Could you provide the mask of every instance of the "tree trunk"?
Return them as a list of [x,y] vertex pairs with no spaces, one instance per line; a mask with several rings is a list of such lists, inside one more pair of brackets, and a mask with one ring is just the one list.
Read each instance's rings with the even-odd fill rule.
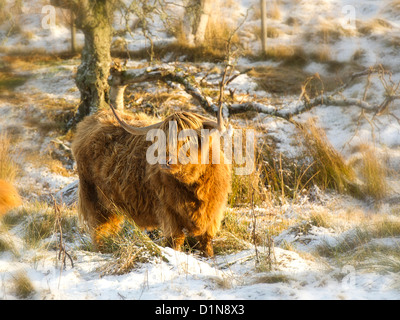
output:
[[107,108],[109,86],[108,81],[111,59],[110,51],[112,38],[112,17],[113,15],[110,1],[104,0],[99,0],[93,3],[87,1],[81,1],[77,12],[75,10],[77,26],[83,31],[85,38],[84,47],[82,52],[81,63],[77,71],[76,82],[81,94],[81,102],[75,117],[75,122],[78,122],[88,115],[95,113],[98,109]]
[[261,36],[262,48],[262,52],[263,54],[267,54],[267,7],[266,0],[260,0],[261,12]]
[[74,13],[71,9],[70,11],[70,21],[71,39],[71,53],[74,54],[75,54],[77,49],[76,46],[76,32],[75,17]]
[[203,44],[205,37],[207,27],[210,16],[211,15],[212,5],[213,2],[210,0],[201,0],[201,4],[200,15],[197,26],[195,34],[195,42],[198,46],[199,45]]
[[[81,63],[78,69],[76,77],[76,83],[81,95],[81,101],[72,123],[72,127],[86,116],[95,112],[99,109],[108,107],[108,89],[109,91],[108,79],[111,61],[111,56],[110,52],[112,39],[112,28],[113,12],[115,9],[116,0],[99,0],[95,1],[89,0],[51,0],[51,4],[63,8],[71,10],[76,19],[75,20],[76,27],[83,31],[85,38],[84,46],[81,57]],[[71,32],[73,30],[71,25]]]
[[191,0],[185,12],[183,23],[183,29],[187,43],[191,46],[204,44],[205,36],[208,23],[212,10],[213,1],[209,0]]

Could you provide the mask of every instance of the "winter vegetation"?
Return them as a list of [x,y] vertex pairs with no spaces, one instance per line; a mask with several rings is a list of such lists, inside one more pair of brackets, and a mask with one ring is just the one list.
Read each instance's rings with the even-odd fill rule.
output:
[[[225,0],[127,1],[0,0],[0,299],[135,299],[198,299],[202,300],[235,299],[400,299],[400,53],[398,49],[400,38],[400,2],[391,0],[347,1],[341,0]],[[126,119],[157,123],[181,111],[195,113],[220,125],[219,108],[227,132],[240,132],[245,143],[248,131],[255,132],[254,153],[251,159],[254,169],[246,174],[237,174],[246,164],[235,158],[232,164],[230,187],[219,229],[212,238],[213,256],[204,258],[201,241],[186,229],[180,248],[173,245],[164,227],[145,230],[116,205],[113,210],[118,227],[105,234],[100,248],[94,242],[87,224],[78,213],[79,174],[72,148],[80,124],[85,117],[110,110],[110,103]],[[151,210],[163,212],[161,207]]]

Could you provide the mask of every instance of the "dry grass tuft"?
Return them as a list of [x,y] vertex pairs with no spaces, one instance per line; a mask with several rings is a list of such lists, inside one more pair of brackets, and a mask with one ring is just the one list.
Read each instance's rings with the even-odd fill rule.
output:
[[264,59],[276,61],[280,61],[284,62],[284,65],[293,67],[294,66],[304,67],[308,63],[309,59],[307,54],[303,48],[297,46],[281,45],[276,45],[267,48],[267,53],[262,53],[259,58]]
[[[57,217],[54,212],[54,208],[45,202],[33,202],[23,206],[16,214],[14,217],[10,217],[6,222],[11,226],[14,224],[24,224],[24,234],[23,239],[28,247],[34,248],[38,248],[44,245],[54,245],[57,240],[55,236],[59,230],[57,227]],[[61,227],[64,239],[67,241],[73,241],[78,235],[79,226],[78,225],[78,218],[75,211],[62,207],[63,214],[61,222]]]
[[232,174],[231,193],[229,194],[228,203],[230,206],[234,206],[251,203],[252,199],[257,205],[263,200],[262,193],[262,189],[263,183],[262,178],[260,174],[262,170],[254,170],[251,174],[245,175],[240,175]]
[[280,10],[278,1],[274,0],[267,10],[267,16],[272,19],[275,20],[280,20],[282,16],[281,10]]
[[301,92],[302,84],[310,75],[301,68],[293,67],[287,67],[283,66],[275,67],[267,66],[269,67],[256,67],[249,71],[248,75],[256,80],[258,84],[260,89],[267,91],[266,92],[279,94],[292,95],[290,94],[299,95]]
[[322,62],[322,63],[331,61],[332,59],[332,54],[330,46],[327,44],[323,44],[318,47],[318,48],[313,54],[314,57],[317,62]]
[[0,178],[9,182],[13,182],[16,177],[18,172],[18,168],[12,158],[11,145],[11,140],[6,134],[2,133],[0,135]]
[[221,229],[213,241],[214,253],[218,255],[223,254],[228,254],[246,249],[248,249],[251,245],[251,235],[249,231],[250,227],[250,223],[246,217],[241,216],[239,212],[230,210],[225,213],[224,219],[222,222]]
[[19,271],[13,276],[13,280],[14,290],[17,297],[22,299],[26,299],[30,297],[35,293],[35,289],[31,281],[25,271]]
[[1,225],[0,226],[0,253],[7,252],[11,252],[14,256],[18,257],[19,255],[19,253],[14,244],[12,239],[5,226]]
[[255,284],[259,284],[264,283],[268,284],[281,283],[289,283],[291,280],[291,278],[287,275],[281,273],[275,272],[273,273],[266,273],[258,276],[254,281]]
[[364,181],[363,191],[366,194],[377,200],[381,200],[387,195],[388,189],[386,178],[387,171],[383,164],[382,160],[377,157],[377,151],[370,147],[364,146],[362,149],[362,158],[361,175]]
[[[385,241],[381,242],[378,239],[391,240],[395,241],[400,235],[400,220],[395,217],[382,214],[381,215],[365,216],[357,222],[356,226],[352,230],[345,232],[343,236],[334,243],[325,243],[320,245],[316,248],[316,252],[323,257],[335,259],[338,262],[344,264],[351,262],[354,264],[368,264],[368,261],[389,253],[398,258],[400,257],[400,248],[399,243],[391,245],[385,245]],[[376,266],[385,261],[381,259],[378,259]]]
[[104,237],[103,241],[102,250],[112,254],[114,258],[113,261],[102,267],[100,271],[105,275],[110,274],[118,275],[125,274],[137,267],[139,263],[145,263],[153,260],[157,258],[166,259],[162,254],[160,247],[155,244],[146,233],[141,230],[135,223],[133,220],[126,218],[127,216],[122,214],[121,210],[115,209],[118,216],[126,217],[121,230],[114,234]]
[[263,192],[265,200],[272,202],[283,203],[290,199],[295,199],[305,190],[311,187],[314,183],[313,179],[315,175],[312,164],[309,164],[308,155],[300,158],[292,158],[276,150],[274,142],[266,141],[259,149],[259,153],[262,165],[260,169],[260,173],[264,188]]
[[360,33],[364,35],[381,34],[382,34],[393,28],[393,25],[385,20],[383,19],[377,18],[367,21],[357,21],[357,28]]
[[355,196],[361,196],[361,189],[355,184],[356,175],[352,167],[346,163],[342,156],[333,147],[328,140],[324,131],[317,127],[314,120],[310,119],[304,124],[296,124],[300,133],[303,137],[305,147],[309,155],[313,160],[312,171],[309,172],[313,174],[313,183],[325,189],[329,188],[336,190],[341,193],[348,193]]
[[[207,47],[212,48],[218,52],[225,53],[226,49],[227,42],[228,40],[234,32],[234,28],[224,21],[219,18],[212,17],[208,23],[205,36],[205,40],[203,46]],[[234,34],[231,43],[235,48],[240,44],[240,40],[237,34]]]

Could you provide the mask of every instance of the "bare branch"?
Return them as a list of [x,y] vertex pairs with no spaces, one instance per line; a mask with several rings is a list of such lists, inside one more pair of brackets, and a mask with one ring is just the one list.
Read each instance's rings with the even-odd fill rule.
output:
[[204,96],[199,86],[195,81],[195,80],[183,72],[175,70],[175,68],[168,65],[163,65],[162,67],[150,68],[134,69],[123,71],[115,69],[111,69],[111,79],[109,81],[111,88],[121,86],[145,82],[158,81],[163,81],[170,85],[173,82],[181,84],[184,88],[184,90],[194,98],[206,112],[214,115],[218,108],[210,98]]
[[[251,111],[282,118],[288,120],[294,116],[308,111],[317,106],[324,105],[343,107],[349,106],[356,106],[366,111],[378,114],[388,106],[392,101],[400,99],[400,95],[393,95],[387,96],[383,102],[379,105],[369,103],[361,99],[341,97],[337,98],[339,92],[337,89],[333,94],[321,95],[312,99],[304,96],[296,103],[292,103],[279,108],[275,106],[252,101],[243,103],[232,104],[224,103],[224,109],[228,112],[228,116]],[[218,107],[211,98],[206,96],[202,91],[201,87],[192,76],[183,70],[167,64],[160,67],[152,68],[133,69],[124,71],[118,70],[111,70],[112,79],[110,81],[111,87],[146,82],[162,80],[172,87],[174,82],[182,85],[184,90],[195,99],[206,112],[214,116],[218,110]],[[361,73],[352,76],[350,82],[359,77],[369,75],[371,70]],[[220,91],[218,103],[222,103]],[[341,88],[344,88],[349,84],[345,83]],[[226,77],[226,69],[224,74]]]

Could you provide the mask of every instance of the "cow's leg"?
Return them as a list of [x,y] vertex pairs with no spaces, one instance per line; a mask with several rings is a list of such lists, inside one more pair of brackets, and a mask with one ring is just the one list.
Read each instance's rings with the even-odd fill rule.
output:
[[174,249],[178,251],[181,251],[184,243],[185,237],[184,233],[182,232],[183,233],[175,234],[172,238],[172,244]]
[[174,235],[167,238],[167,245],[173,248],[174,250],[181,251],[184,243],[185,238],[185,234],[182,232],[175,232]]
[[118,232],[122,223],[123,218],[114,214],[109,210],[106,209],[99,196],[95,184],[81,176],[79,183],[79,189],[78,210],[80,215],[86,223],[89,228],[95,249],[103,251],[104,247],[104,242],[106,238]]
[[122,224],[124,220],[122,217],[114,214],[107,219],[97,225],[97,226],[93,231],[92,235],[93,243],[96,249],[102,251],[106,251],[105,244],[109,238],[117,234],[121,229]]
[[199,239],[200,249],[201,251],[204,256],[208,257],[212,257],[214,254],[212,244],[212,236],[207,233],[197,237],[198,241]]

